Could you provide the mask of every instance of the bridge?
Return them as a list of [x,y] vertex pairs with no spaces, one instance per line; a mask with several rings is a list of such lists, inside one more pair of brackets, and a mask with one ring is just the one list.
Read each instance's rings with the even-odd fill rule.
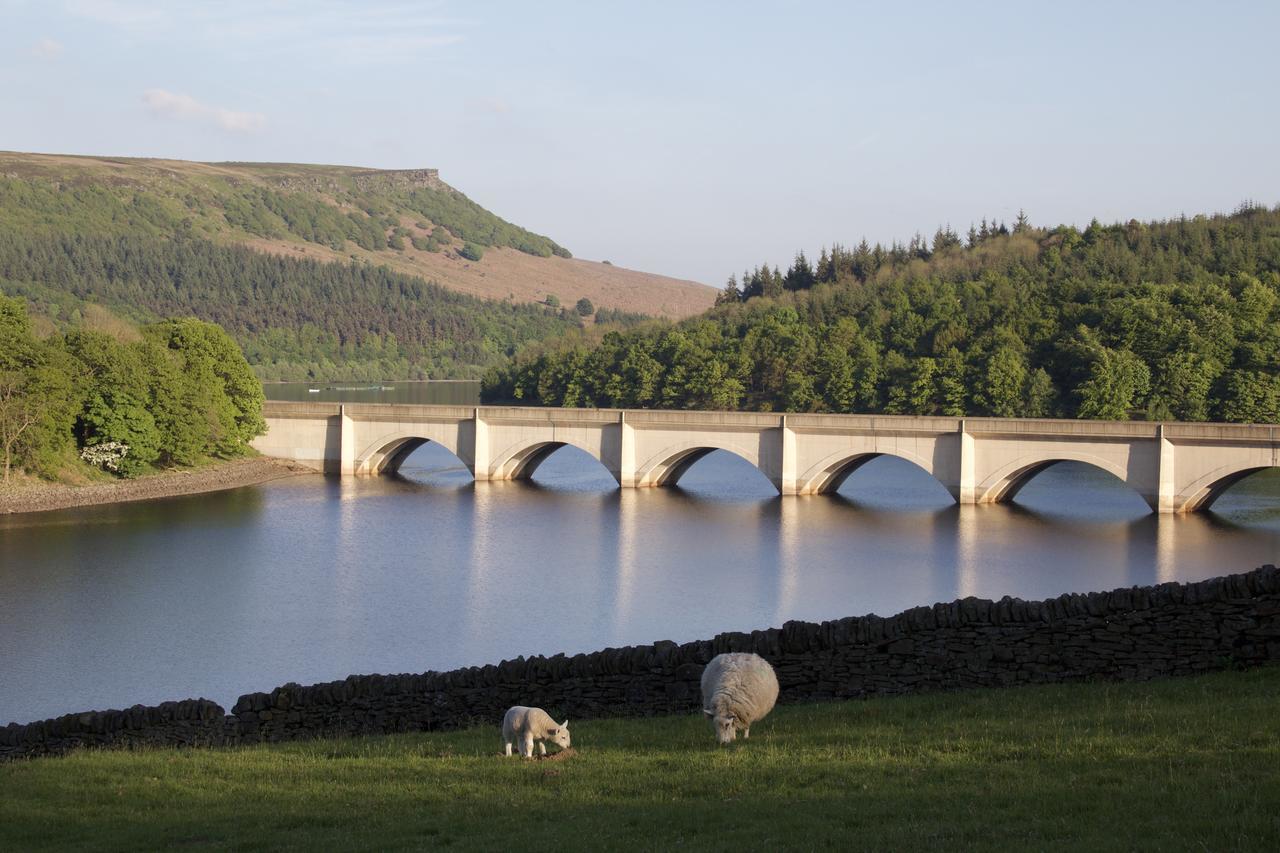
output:
[[1205,508],[1234,483],[1259,470],[1280,465],[1280,428],[1268,425],[870,415],[801,414],[428,405],[268,402],[263,409],[269,432],[252,442],[257,451],[343,476],[394,472],[416,448],[431,440],[455,454],[478,480],[526,479],[557,448],[574,445],[603,464],[623,489],[673,485],[693,463],[716,448],[732,452],[759,468],[782,495],[833,493],[862,463],[887,454],[910,461],[936,478],[960,504],[1009,501],[1037,474],[1056,462],[1071,460],[1095,466],[1127,483],[1158,513],[1179,513]]

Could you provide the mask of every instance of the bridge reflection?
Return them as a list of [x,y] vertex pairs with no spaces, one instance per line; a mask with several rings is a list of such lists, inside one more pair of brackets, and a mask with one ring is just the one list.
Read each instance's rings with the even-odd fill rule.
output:
[[[1151,514],[1143,501],[1115,478],[1077,463],[1047,469],[1010,505],[956,505],[931,477],[908,463],[884,457],[861,468],[836,495],[781,498],[751,464],[726,453],[712,454],[691,468],[679,487],[667,490],[620,490],[594,460],[571,448],[548,456],[534,480],[482,482],[460,488],[480,522],[472,534],[466,611],[474,613],[486,605],[539,607],[561,582],[572,585],[571,600],[596,600],[603,609],[592,620],[610,644],[665,637],[657,613],[712,632],[730,627],[718,623],[716,613],[758,609],[757,628],[792,618],[829,618],[832,596],[840,602],[840,613],[889,612],[901,601],[946,601],[957,597],[1054,594],[1054,569],[1029,571],[1028,553],[1049,553],[1074,590],[1155,583],[1186,576],[1187,560],[1214,553],[1214,533],[1228,523],[1214,514],[1184,518]],[[522,534],[532,542],[546,537],[527,528],[542,506],[551,514],[570,512],[572,519],[550,559],[570,565],[598,565],[602,570],[569,580],[573,572],[537,580],[525,606],[508,590],[492,589],[495,555],[516,547]],[[449,456],[441,454],[445,473],[406,469],[406,475],[443,489],[465,476]],[[1280,547],[1280,515],[1272,538]],[[1220,572],[1233,566],[1205,566],[1205,571]]]

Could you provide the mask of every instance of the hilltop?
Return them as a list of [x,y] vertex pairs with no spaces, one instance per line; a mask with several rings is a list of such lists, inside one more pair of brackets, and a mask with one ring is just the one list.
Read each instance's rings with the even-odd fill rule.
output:
[[270,163],[205,163],[192,161],[0,152],[0,226],[31,234],[195,238],[288,258],[375,264],[480,298],[518,302],[543,302],[550,295],[567,306],[586,296],[598,308],[678,318],[709,308],[716,292],[698,283],[577,259],[559,243],[501,219],[441,180],[436,169],[380,170],[346,166]]
[[[557,242],[503,220],[444,183],[434,169],[384,171],[336,166],[224,163],[0,153],[0,293],[25,298],[37,333],[47,335],[88,328],[136,338],[135,327],[171,317],[193,316],[225,327],[261,379],[360,380],[477,377],[527,343],[561,337],[588,323],[633,324],[650,316],[684,317],[709,307],[716,292],[701,285],[575,259]],[[596,311],[584,318],[573,307],[585,297]]]

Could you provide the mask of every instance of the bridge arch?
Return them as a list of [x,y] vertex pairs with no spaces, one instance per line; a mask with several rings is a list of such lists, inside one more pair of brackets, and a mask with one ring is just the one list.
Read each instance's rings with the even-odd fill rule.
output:
[[653,455],[643,463],[637,466],[635,474],[635,484],[639,487],[676,485],[685,472],[695,463],[715,450],[724,450],[742,458],[769,477],[761,468],[758,450],[731,443],[706,443],[691,441],[670,446]]
[[814,465],[801,475],[796,482],[798,494],[834,494],[850,476],[865,464],[880,456],[891,456],[911,463],[920,468],[936,480],[931,462],[908,451],[897,450],[891,451],[866,450],[853,452],[845,451],[834,453]]
[[989,474],[975,489],[976,503],[1009,502],[1037,475],[1058,462],[1072,461],[1096,467],[1111,474],[1129,486],[1128,471],[1113,461],[1091,454],[1066,451],[1058,448],[1049,456],[1023,456]]
[[537,468],[558,449],[567,446],[574,447],[604,465],[599,449],[570,440],[527,440],[518,442],[505,449],[491,461],[490,479],[527,479],[532,477]]
[[395,473],[407,458],[417,449],[428,442],[435,443],[446,449],[455,456],[459,456],[457,443],[443,436],[427,436],[415,431],[406,431],[380,435],[368,444],[355,458],[355,472],[372,474]]
[[1224,466],[1205,474],[1180,491],[1174,506],[1174,512],[1190,512],[1209,509],[1226,491],[1236,484],[1252,475],[1278,466],[1267,465],[1239,467]]

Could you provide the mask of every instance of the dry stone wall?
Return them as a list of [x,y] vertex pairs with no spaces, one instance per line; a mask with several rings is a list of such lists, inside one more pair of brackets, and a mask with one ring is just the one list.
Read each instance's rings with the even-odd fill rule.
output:
[[202,699],[115,711],[89,712],[0,729],[0,759],[61,753],[80,746],[221,745],[454,728],[477,723],[496,724],[512,704],[538,705],[570,719],[685,713],[698,709],[700,671],[716,653],[754,650],[776,666],[784,703],[995,686],[1089,680],[1142,680],[1280,660],[1280,571],[1270,564],[1250,572],[1188,584],[1173,583],[1088,594],[1070,594],[1043,601],[966,599],[909,610],[889,618],[866,616],[816,623],[789,622],[779,629],[722,634],[710,640],[606,649],[588,654],[525,658],[440,673],[352,676],[344,680],[308,686],[289,683],[270,692],[243,695],[227,715],[218,704]]

